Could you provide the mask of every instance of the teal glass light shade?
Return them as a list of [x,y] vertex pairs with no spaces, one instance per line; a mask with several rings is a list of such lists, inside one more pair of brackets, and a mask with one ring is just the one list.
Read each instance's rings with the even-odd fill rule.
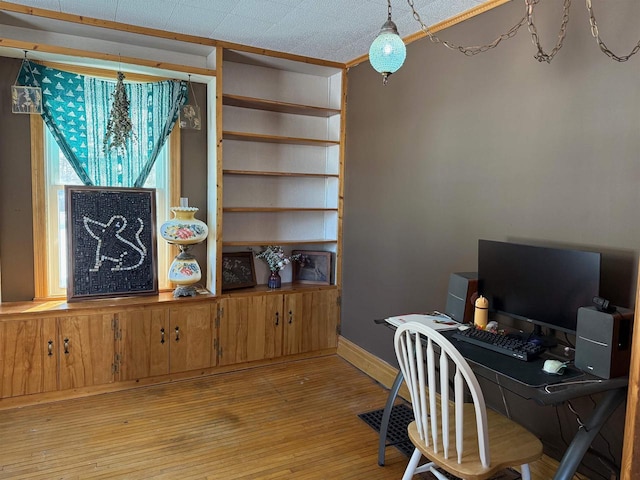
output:
[[406,58],[406,47],[400,36],[398,35],[397,28],[393,22],[389,19],[383,26],[380,33],[373,42],[369,51],[369,61],[374,69],[383,75],[385,84],[388,76],[398,70],[403,64]]

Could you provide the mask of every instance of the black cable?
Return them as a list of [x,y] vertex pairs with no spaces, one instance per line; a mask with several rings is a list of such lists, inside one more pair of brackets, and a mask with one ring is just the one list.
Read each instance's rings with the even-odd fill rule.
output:
[[564,433],[563,431],[561,419],[559,413],[559,405],[557,404],[556,403],[555,408],[556,415],[558,422],[558,424],[560,432],[560,436],[562,441],[565,445],[565,447],[568,447],[569,443],[567,441],[564,437]]
[[570,348],[574,348],[575,350],[575,345],[573,345],[571,341],[570,341],[566,332],[564,332],[565,341],[566,341]]
[[[569,444],[564,436],[564,432],[562,426],[562,422],[559,413],[559,405],[555,405],[556,417],[557,417],[561,440],[565,444],[565,448],[569,446]],[[588,470],[594,474],[606,480],[610,480],[605,476],[595,470],[582,462],[581,461],[580,466],[584,469]],[[580,428],[582,428],[581,422],[579,422]]]
[[[586,452],[596,457],[608,470],[619,478],[620,469],[615,462],[615,457],[613,454],[610,442],[603,436],[601,429],[598,434],[604,441],[608,448],[608,452],[611,458],[611,460],[599,452],[590,447]],[[586,428],[579,415],[569,400],[567,400],[566,403],[569,409],[575,416],[580,429],[582,428]],[[596,402],[590,395],[589,398],[595,407]],[[590,469],[604,478],[608,480],[606,476],[600,474],[594,470]]]

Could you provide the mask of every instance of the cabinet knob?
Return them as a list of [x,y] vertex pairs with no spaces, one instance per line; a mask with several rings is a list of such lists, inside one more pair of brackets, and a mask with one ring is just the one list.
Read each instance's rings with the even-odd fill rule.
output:
[[177,343],[180,339],[180,333],[179,328],[177,325],[175,328],[175,340]]
[[291,324],[292,322],[293,317],[293,313],[290,309],[289,314],[289,322],[287,323]]
[[48,342],[48,356],[53,356],[53,342],[54,341],[50,340]]
[[64,354],[69,354],[69,342],[70,342],[68,338],[65,338],[64,341],[64,345],[63,343],[64,349]]
[[160,330],[161,335],[161,339],[160,343],[163,344],[165,343],[165,330],[166,329],[162,328]]
[[275,315],[275,320],[276,318],[275,324],[276,326],[279,325],[279,312],[276,312]]

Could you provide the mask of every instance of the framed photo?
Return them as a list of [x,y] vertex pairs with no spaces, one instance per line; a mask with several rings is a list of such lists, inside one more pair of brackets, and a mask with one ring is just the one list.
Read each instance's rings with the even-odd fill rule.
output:
[[12,99],[12,113],[31,114],[42,114],[42,90],[40,87],[18,86],[15,85],[11,87]]
[[158,294],[155,215],[155,189],[75,186],[65,186],[68,258],[67,263],[67,302],[104,297]]
[[315,284],[322,285],[331,285],[331,263],[332,253],[325,251],[314,251],[294,250],[291,255],[300,255],[299,259],[293,262],[293,283]]
[[180,112],[179,119],[180,129],[186,129],[201,130],[201,121],[200,110],[199,106],[187,104],[181,107]]
[[252,252],[223,252],[222,257],[222,290],[228,290],[256,286],[256,281],[253,254]]

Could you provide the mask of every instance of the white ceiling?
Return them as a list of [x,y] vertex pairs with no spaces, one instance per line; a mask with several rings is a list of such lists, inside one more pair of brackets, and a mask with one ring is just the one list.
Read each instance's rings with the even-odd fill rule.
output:
[[[13,0],[12,3],[104,20],[192,35],[343,63],[347,63],[368,53],[369,46],[378,33],[387,16],[387,0]],[[431,26],[483,3],[487,0],[414,0],[415,7],[425,24]],[[407,0],[392,0],[392,18],[397,25],[401,36],[405,37],[420,30],[420,24],[414,19]]]

